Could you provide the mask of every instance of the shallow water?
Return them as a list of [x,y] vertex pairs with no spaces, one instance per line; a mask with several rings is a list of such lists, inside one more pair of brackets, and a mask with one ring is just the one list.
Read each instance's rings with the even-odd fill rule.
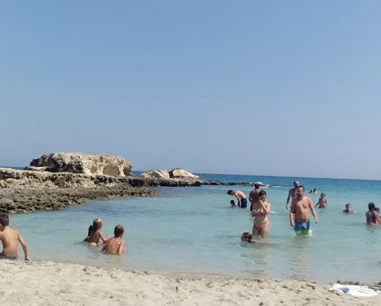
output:
[[[63,211],[45,212],[11,216],[11,225],[19,229],[28,243],[32,259],[114,266],[125,268],[152,269],[174,271],[216,273],[260,277],[305,278],[321,281],[335,281],[339,279],[347,279],[364,281],[380,281],[381,265],[381,228],[368,227],[365,223],[365,214],[369,200],[377,203],[381,196],[380,181],[367,181],[320,179],[301,179],[307,190],[317,188],[319,193],[325,191],[329,204],[326,210],[318,210],[319,220],[318,225],[312,224],[313,238],[296,237],[289,223],[288,211],[284,210],[288,189],[294,178],[207,175],[203,174],[203,178],[231,181],[259,181],[280,187],[266,189],[274,213],[269,216],[271,224],[269,241],[276,244],[269,246],[249,246],[241,244],[240,237],[243,231],[251,231],[252,221],[248,209],[230,208],[228,203],[232,198],[225,193],[231,187],[221,186],[212,186],[176,188],[164,188],[159,196],[147,198],[121,198],[108,201],[92,201],[85,205],[75,206]],[[103,234],[112,234],[114,226],[119,223],[125,227],[125,236],[128,252],[126,256],[118,257],[101,254],[96,248],[87,247],[80,241],[86,236],[88,227],[94,218],[102,218],[104,222]],[[358,213],[354,215],[345,215],[341,212],[348,201]],[[251,188],[247,187],[236,187],[248,194]],[[311,194],[314,204],[318,199],[318,194]]]

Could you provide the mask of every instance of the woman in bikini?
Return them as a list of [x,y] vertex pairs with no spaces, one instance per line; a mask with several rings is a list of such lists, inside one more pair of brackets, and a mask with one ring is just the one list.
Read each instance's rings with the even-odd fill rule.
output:
[[260,190],[258,197],[259,196],[258,202],[254,203],[253,204],[252,210],[251,214],[254,218],[253,232],[252,235],[255,236],[261,236],[262,238],[266,238],[269,232],[270,224],[270,223],[267,216],[271,211],[271,204],[267,202],[266,201],[266,193],[264,190]]

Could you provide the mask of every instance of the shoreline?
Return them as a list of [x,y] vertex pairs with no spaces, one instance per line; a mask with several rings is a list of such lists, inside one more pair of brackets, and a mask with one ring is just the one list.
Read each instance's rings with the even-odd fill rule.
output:
[[5,260],[0,262],[0,268],[3,272],[3,276],[0,281],[2,295],[8,305],[146,305],[254,305],[313,305],[317,306],[330,305],[373,305],[380,301],[380,297],[368,298],[356,298],[346,295],[339,295],[328,291],[332,284],[315,282],[306,280],[249,278],[215,275],[176,273],[140,270],[128,270],[76,264],[55,263],[50,261],[26,263]]

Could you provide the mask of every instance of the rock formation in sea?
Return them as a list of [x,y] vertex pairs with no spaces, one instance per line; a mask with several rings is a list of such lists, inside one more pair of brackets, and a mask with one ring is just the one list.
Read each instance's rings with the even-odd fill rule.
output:
[[32,160],[29,167],[24,170],[56,172],[65,172],[89,174],[100,174],[114,176],[133,176],[132,171],[132,164],[121,157],[117,157],[103,154],[65,153],[60,152],[58,153],[53,153],[44,155],[39,158]]
[[169,174],[170,178],[181,179],[199,179],[199,176],[192,174],[192,173],[180,168],[175,168],[170,171],[169,170]]
[[144,179],[151,179],[155,178],[160,179],[169,179],[170,177],[169,172],[165,170],[148,170],[150,171],[146,171],[142,173],[141,173],[140,177]]

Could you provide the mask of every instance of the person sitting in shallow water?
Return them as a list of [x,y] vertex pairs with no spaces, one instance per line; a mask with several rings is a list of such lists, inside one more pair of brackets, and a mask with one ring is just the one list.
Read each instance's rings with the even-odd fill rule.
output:
[[100,242],[101,240],[104,244],[110,237],[109,236],[105,237],[103,235],[101,231],[103,224],[102,220],[98,218],[93,221],[93,225],[90,225],[88,230],[88,234],[84,241],[85,242],[89,243],[89,245],[94,246],[98,245]]
[[350,214],[354,214],[355,212],[353,209],[352,211],[351,204],[350,205],[349,203],[345,205],[345,210],[343,210],[343,213]]
[[244,232],[241,237],[241,241],[243,242],[254,243],[256,242],[254,241],[253,240],[252,234],[251,234],[248,232]]
[[114,237],[110,239],[106,242],[102,248],[102,252],[104,252],[108,254],[118,255],[126,253],[125,252],[125,242],[123,241],[124,229],[122,225],[116,225],[114,231]]
[[316,203],[315,207],[320,206],[317,208],[326,208],[327,204],[328,206],[328,200],[327,202],[326,195],[323,193],[321,193],[320,197],[317,204]]
[[230,203],[231,207],[237,207],[238,206],[233,199],[232,201],[231,199]]

